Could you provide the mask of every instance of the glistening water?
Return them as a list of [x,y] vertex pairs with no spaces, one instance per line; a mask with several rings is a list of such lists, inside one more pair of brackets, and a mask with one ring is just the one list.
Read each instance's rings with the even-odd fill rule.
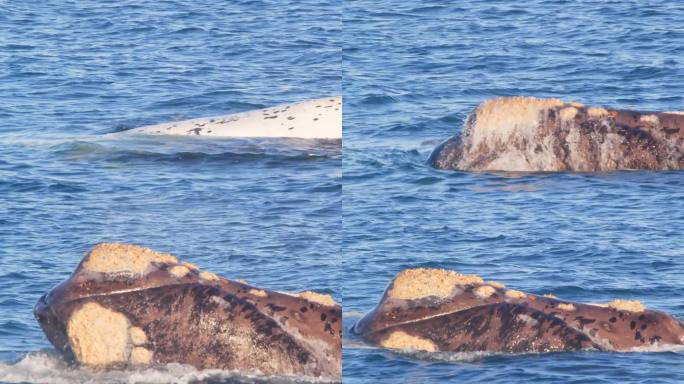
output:
[[614,298],[639,299],[646,305],[684,319],[683,279],[684,177],[681,172],[623,172],[596,174],[549,173],[545,174],[470,173],[432,170],[425,161],[436,144],[459,131],[468,113],[483,99],[509,95],[552,97],[594,105],[651,110],[681,110],[683,106],[684,50],[683,4],[660,1],[479,1],[465,2],[362,0],[343,3],[343,86],[345,101],[343,181],[343,287],[346,333],[343,358],[345,383],[412,383],[473,382],[595,383],[636,382],[678,383],[684,381],[684,354],[676,349],[650,353],[576,353],[512,355],[482,354],[401,354],[370,347],[348,333],[351,324],[377,303],[391,277],[408,266],[447,268],[500,281],[513,288],[539,294],[551,293],[569,300],[600,302]]
[[[25,382],[121,382],[262,381],[232,372],[199,372],[191,368],[173,365],[141,370],[102,372],[68,366],[55,353],[32,316],[32,307],[40,296],[71,273],[89,247],[104,241],[130,242],[169,252],[228,278],[245,279],[256,286],[285,291],[315,290],[342,299],[337,277],[341,239],[341,147],[339,141],[277,140],[220,140],[106,135],[138,126],[188,118],[226,114],[341,93],[340,7],[309,1],[176,1],[136,2],[61,1],[33,2],[7,1],[0,6],[0,250],[0,381]],[[279,383],[289,378],[268,378]]]

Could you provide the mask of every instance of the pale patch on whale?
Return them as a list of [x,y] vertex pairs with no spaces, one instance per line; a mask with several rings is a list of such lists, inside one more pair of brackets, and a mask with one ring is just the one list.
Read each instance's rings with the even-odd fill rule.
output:
[[654,125],[658,125],[659,123],[659,119],[657,115],[649,114],[651,115],[641,115],[640,118],[640,122],[641,122]]
[[248,291],[248,293],[254,296],[261,297],[267,297],[268,295],[264,290],[256,289],[253,288]]
[[337,305],[331,295],[325,294],[321,294],[316,292],[310,291],[305,291],[296,294],[295,296],[302,298],[311,302],[327,306],[332,306]]
[[139,275],[143,274],[151,267],[153,263],[176,264],[177,260],[173,255],[157,252],[147,248],[129,244],[107,243],[103,243],[97,245],[87,256],[81,267],[87,271],[105,273],[117,273]]
[[461,286],[471,284],[483,284],[483,278],[473,275],[463,275],[456,272],[442,269],[420,268],[414,269],[407,269],[401,272],[396,276],[388,293],[388,296],[396,299],[413,300],[432,296],[440,298],[446,298],[451,296],[457,285]]
[[505,292],[506,297],[517,299],[523,299],[527,297],[527,295],[526,294],[522,292],[517,290],[510,289]]
[[402,331],[394,331],[384,340],[380,343],[384,348],[403,350],[417,350],[421,351],[434,352],[438,351],[437,346],[430,340],[411,335]]
[[74,312],[67,323],[67,333],[71,348],[78,361],[93,366],[105,366],[115,363],[125,362],[128,358],[127,354],[129,346],[129,336],[128,332],[129,324],[128,319],[122,314],[108,309],[94,302],[89,302]]
[[128,131],[132,133],[158,135],[180,135],[222,137],[266,137],[320,139],[342,139],[342,96],[336,96],[310,100],[222,116],[200,118],[174,122],[169,122],[136,128]]
[[644,312],[645,306],[641,302],[637,300],[632,301],[628,300],[616,299],[607,304],[608,307],[620,310],[624,310],[632,312],[638,312],[636,313]]
[[473,293],[479,298],[484,299],[488,298],[493,295],[496,291],[494,287],[487,285],[483,285],[473,290]]

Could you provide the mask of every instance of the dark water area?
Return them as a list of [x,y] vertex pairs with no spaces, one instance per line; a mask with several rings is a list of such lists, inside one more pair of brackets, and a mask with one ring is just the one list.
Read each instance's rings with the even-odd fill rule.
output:
[[458,131],[469,113],[480,101],[497,96],[516,95],[551,97],[593,105],[651,110],[682,110],[684,80],[684,27],[677,21],[684,17],[684,6],[675,3],[623,1],[440,2],[356,1],[343,4],[343,90],[345,101],[343,180],[343,292],[345,311],[344,381],[351,383],[380,382],[395,383],[490,382],[581,383],[645,382],[676,383],[684,381],[684,356],[682,350],[666,349],[658,352],[612,353],[589,352],[539,355],[453,354],[401,354],[370,347],[348,333],[352,324],[378,302],[390,278],[408,266],[447,268],[503,282],[509,287],[537,294],[551,293],[568,300],[603,302],[616,298],[640,300],[646,305],[684,319],[683,278],[684,178],[681,172],[622,172],[599,174],[520,174],[471,173],[433,170],[425,163],[433,147]]
[[[33,317],[31,309],[40,296],[71,273],[89,247],[104,241],[132,242],[168,252],[218,274],[266,288],[285,291],[315,290],[342,299],[337,277],[341,239],[341,146],[339,141],[257,139],[209,140],[201,138],[134,136],[124,131],[137,126],[189,118],[226,114],[341,93],[340,7],[308,1],[295,2],[243,1],[220,2],[198,1],[119,2],[112,4],[90,1],[9,2],[0,3],[0,186],[0,381],[61,382],[127,382],[262,381],[232,372],[211,372],[173,365],[140,371],[97,372],[66,366],[54,352]],[[279,383],[289,378],[268,378]]]

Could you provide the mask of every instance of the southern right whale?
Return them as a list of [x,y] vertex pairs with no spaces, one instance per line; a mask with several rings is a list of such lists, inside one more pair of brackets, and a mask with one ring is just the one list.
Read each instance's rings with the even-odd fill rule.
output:
[[217,137],[240,137],[244,138],[259,137],[290,138],[321,139],[342,139],[342,96],[333,96],[249,111],[229,115],[201,118],[145,126],[126,131],[131,133],[155,135],[183,135]]
[[615,300],[605,304],[588,304],[559,299],[551,295],[543,296],[508,289],[501,283],[490,281],[486,282],[477,275],[462,275],[449,270],[419,268],[403,270],[391,281],[379,304],[354,325],[353,331],[367,341],[388,349],[457,352],[483,351],[516,353],[573,351],[588,349],[604,351],[646,351],[658,347],[684,344],[684,324],[666,313],[647,309],[638,301]]
[[70,360],[92,368],[105,368],[173,363],[188,364],[200,369],[222,369],[270,375],[294,375],[339,380],[341,376],[341,308],[330,296],[313,292],[285,293],[255,287],[244,282],[225,279],[188,263],[183,263],[173,256],[130,244],[104,244],[96,246],[87,254],[70,277],[40,298],[34,309],[35,316],[50,342]]
[[463,132],[452,137],[437,147],[430,156],[429,163],[436,168],[472,171],[581,171],[586,172],[636,169],[667,170],[684,168],[684,112],[652,112],[590,107],[576,102],[566,102],[556,99],[540,99],[532,97],[501,97],[482,102],[469,116],[465,122]]

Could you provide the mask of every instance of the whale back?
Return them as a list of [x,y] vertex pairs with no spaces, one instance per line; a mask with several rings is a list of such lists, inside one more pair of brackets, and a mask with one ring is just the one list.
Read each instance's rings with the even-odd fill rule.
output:
[[282,105],[228,115],[194,119],[150,125],[133,129],[130,133],[157,135],[180,135],[218,137],[241,137],[246,138],[257,137],[321,139],[342,139],[342,96],[335,96]]
[[462,133],[449,139],[434,150],[429,161],[435,168],[474,171],[606,171],[628,169],[678,169],[684,167],[684,115],[679,112],[649,112],[588,107],[574,102],[567,103],[557,99],[539,99],[532,97],[503,97],[482,102],[468,117]]

